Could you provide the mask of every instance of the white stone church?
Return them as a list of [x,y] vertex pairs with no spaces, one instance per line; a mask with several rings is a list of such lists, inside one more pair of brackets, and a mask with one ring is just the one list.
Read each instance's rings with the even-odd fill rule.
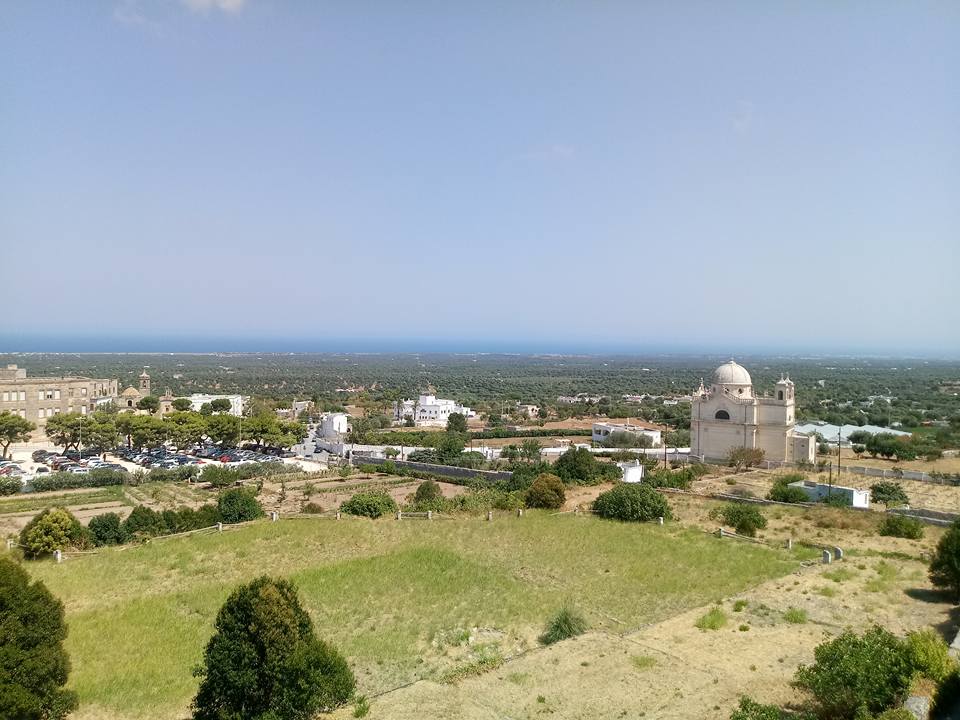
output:
[[745,368],[732,360],[718,367],[714,374],[712,384],[707,388],[703,384],[693,393],[691,415],[691,455],[716,460],[726,459],[732,448],[744,447],[763,449],[765,461],[815,462],[816,437],[795,431],[795,385],[787,376],[776,383],[773,394],[755,395],[750,375]]

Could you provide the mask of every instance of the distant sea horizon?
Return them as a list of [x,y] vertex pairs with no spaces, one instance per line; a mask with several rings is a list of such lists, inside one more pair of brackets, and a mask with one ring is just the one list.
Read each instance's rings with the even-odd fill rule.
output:
[[784,356],[798,358],[885,358],[960,361],[960,352],[921,350],[906,354],[902,349],[814,347],[705,342],[701,344],[686,342],[635,343],[568,339],[559,340],[530,340],[475,338],[346,338],[256,337],[144,336],[14,335],[0,335],[0,355],[41,354],[315,354],[473,354],[619,356],[726,356],[734,357],[765,356]]

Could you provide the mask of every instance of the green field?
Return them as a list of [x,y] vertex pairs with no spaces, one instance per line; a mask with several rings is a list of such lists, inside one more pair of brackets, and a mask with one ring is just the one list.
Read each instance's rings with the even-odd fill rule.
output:
[[109,550],[58,566],[50,562],[30,563],[27,568],[65,602],[70,632],[67,644],[74,666],[70,682],[82,699],[77,718],[184,718],[196,685],[190,670],[200,659],[217,610],[234,585],[261,574],[290,576],[297,584],[321,635],[339,646],[355,668],[360,692],[371,695],[418,678],[440,679],[470,664],[479,654],[508,656],[534,645],[546,618],[565,603],[573,603],[586,614],[593,628],[621,632],[740,591],[763,580],[789,572],[798,564],[792,555],[758,546],[728,542],[674,525],[629,525],[589,518],[531,513],[522,518],[502,517],[493,522],[471,517],[433,521],[299,520],[260,522],[219,534],[163,540],[139,547]]

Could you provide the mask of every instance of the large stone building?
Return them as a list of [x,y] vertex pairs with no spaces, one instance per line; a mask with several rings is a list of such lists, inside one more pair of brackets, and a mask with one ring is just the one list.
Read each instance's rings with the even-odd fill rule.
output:
[[97,406],[117,401],[119,383],[115,380],[80,377],[28,377],[26,369],[13,364],[0,369],[0,412],[7,411],[25,418],[42,426],[48,418],[61,413],[79,413],[84,415],[95,410]]
[[773,394],[755,395],[750,375],[746,369],[732,360],[718,367],[708,389],[702,383],[692,397],[691,418],[691,455],[716,460],[727,458],[732,449],[741,447],[762,449],[766,460],[786,462],[815,462],[816,437],[795,431],[795,384],[787,377],[776,383]]
[[417,401],[411,400],[404,400],[394,404],[394,420],[400,422],[411,420],[418,426],[444,426],[451,414],[458,413],[466,417],[474,417],[476,413],[469,408],[461,405],[453,400],[438,398],[432,394],[420,394]]

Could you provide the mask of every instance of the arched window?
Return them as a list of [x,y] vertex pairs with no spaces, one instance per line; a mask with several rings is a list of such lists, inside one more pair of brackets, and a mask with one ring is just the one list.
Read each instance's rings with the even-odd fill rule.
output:
[[729,420],[731,415],[725,410],[718,410],[715,415],[715,419],[720,420]]

